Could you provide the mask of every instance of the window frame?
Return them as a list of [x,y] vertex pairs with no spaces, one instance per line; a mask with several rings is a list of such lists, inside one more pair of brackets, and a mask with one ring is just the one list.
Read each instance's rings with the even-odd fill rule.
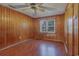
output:
[[[48,20],[46,19],[40,20],[40,32],[43,33],[55,33],[56,31],[56,21],[54,17],[52,20],[52,18]],[[53,26],[48,26],[48,22],[50,21],[54,21],[54,27],[53,25],[54,29],[53,31],[48,31],[48,28]],[[42,31],[42,26],[43,28],[42,24],[44,20],[46,23],[46,31]]]

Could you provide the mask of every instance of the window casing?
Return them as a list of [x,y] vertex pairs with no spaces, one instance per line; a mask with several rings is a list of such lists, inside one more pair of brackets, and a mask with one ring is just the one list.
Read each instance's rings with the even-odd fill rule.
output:
[[52,19],[48,20],[40,20],[40,32],[45,33],[55,33],[55,19]]

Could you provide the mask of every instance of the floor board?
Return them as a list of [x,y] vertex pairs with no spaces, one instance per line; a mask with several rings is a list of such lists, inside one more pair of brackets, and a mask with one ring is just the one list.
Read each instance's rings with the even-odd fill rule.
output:
[[9,48],[4,50],[0,51],[0,55],[3,56],[64,56],[65,55],[65,51],[64,44],[59,42],[53,42],[41,40],[30,40],[30,42],[28,41],[29,42],[24,42],[20,44]]

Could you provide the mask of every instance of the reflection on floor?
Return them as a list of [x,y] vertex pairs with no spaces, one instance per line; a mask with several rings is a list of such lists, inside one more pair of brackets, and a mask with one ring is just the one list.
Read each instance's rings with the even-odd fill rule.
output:
[[0,51],[0,55],[3,56],[60,56],[61,54],[61,56],[65,55],[65,51],[64,44],[62,43],[57,42],[53,42],[41,40],[29,40],[31,41],[24,42],[20,44],[7,49]]

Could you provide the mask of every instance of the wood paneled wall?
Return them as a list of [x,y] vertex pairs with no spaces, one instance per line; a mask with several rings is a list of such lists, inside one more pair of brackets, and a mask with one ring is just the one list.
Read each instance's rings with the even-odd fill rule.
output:
[[[50,17],[51,19],[54,18],[56,19],[56,32],[51,34],[45,33],[41,33],[40,30],[40,21],[39,19],[41,18],[35,19],[33,19],[30,17],[21,13],[15,11],[9,8],[3,7],[5,6],[0,6],[0,49],[13,44],[21,41],[30,39],[33,38],[31,39],[48,40],[53,41],[64,42],[67,47],[67,55],[78,55],[78,46],[79,44],[78,45],[79,40],[78,42],[79,37],[78,39],[79,32],[77,32],[75,32],[76,28],[75,30],[75,16],[78,16],[79,17],[78,13],[79,13],[79,4],[68,4],[66,10],[65,9],[65,14],[53,16],[45,17],[42,18],[48,18]],[[77,28],[78,27],[77,31],[78,30],[79,31],[79,26],[78,28],[79,24],[79,23],[76,24],[78,24]],[[70,23],[71,21],[71,26],[69,25]],[[78,23],[79,22],[79,18],[78,19]],[[69,30],[70,28],[71,30],[71,31]]]
[[[68,5],[65,12],[65,26],[64,24],[65,30],[65,41],[67,48],[68,51],[67,52],[68,55],[78,55],[78,22],[77,24],[78,21],[78,4],[68,4]],[[75,22],[76,19],[77,22]],[[75,18],[76,16],[77,18]]]
[[[68,4],[64,14],[61,15],[51,16],[52,19],[52,17],[56,18],[56,33],[51,34],[45,33],[40,33],[40,27],[38,26],[40,26],[39,22],[41,21],[39,20],[40,18],[34,20],[34,27],[35,25],[34,29],[35,27],[34,35],[37,35],[33,37],[36,39],[45,40],[49,40],[54,41],[63,42],[63,40],[67,48],[67,55],[78,55],[78,38],[79,40],[78,35],[78,31],[76,30],[79,30],[79,29],[78,25],[79,27],[79,24],[75,22],[76,18],[75,20],[76,15],[78,17],[79,16],[78,13],[79,13],[78,8],[79,3],[78,5],[77,3],[75,4],[72,3]],[[50,18],[48,17],[42,17],[45,18]],[[78,20],[79,18],[78,18],[77,18],[78,22],[79,22],[79,20]],[[77,24],[78,26],[76,26]]]
[[[73,17],[73,4],[69,4],[67,7],[66,11],[65,12],[65,38],[66,42],[65,40],[67,47],[69,53],[67,54],[72,55],[73,43],[72,44],[73,40],[73,33],[72,35],[73,31],[72,29],[73,27],[72,23]],[[70,21],[71,26],[70,26],[69,25],[69,19]],[[72,30],[69,30],[69,26],[70,27],[71,27],[70,29]]]
[[52,18],[50,19],[55,18],[56,20],[56,31],[55,29],[56,32],[51,34],[49,33],[41,33],[40,30],[40,19],[39,21],[40,18],[34,20],[34,25],[35,25],[34,29],[35,27],[34,35],[37,35],[33,38],[43,40],[49,40],[54,41],[63,42],[64,40],[64,14],[60,15],[53,16],[47,17],[42,17],[45,18]]
[[79,3],[78,5],[78,56],[79,54]]
[[[79,28],[78,30],[79,26],[78,28],[79,24],[78,25],[79,21],[78,18],[79,20],[78,15],[79,13],[78,8],[79,8],[77,3],[75,3],[74,6],[74,55],[78,55],[78,49],[79,51],[78,46],[78,38],[79,40],[78,36]],[[76,23],[76,21],[77,21],[77,22]]]
[[30,39],[33,37],[33,32],[32,34],[33,28],[33,22],[32,18],[28,16],[21,13],[15,11],[9,8],[2,6],[0,6],[0,50],[2,48],[10,45],[18,42],[21,41],[25,40]]

